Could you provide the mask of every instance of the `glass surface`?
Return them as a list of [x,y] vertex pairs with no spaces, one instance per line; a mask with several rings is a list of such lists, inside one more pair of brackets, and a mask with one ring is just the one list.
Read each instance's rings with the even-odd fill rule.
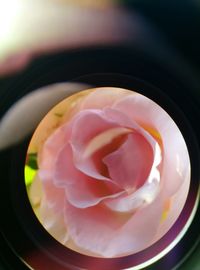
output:
[[190,184],[191,173],[189,154],[183,137],[179,129],[171,117],[156,103],[143,95],[129,90],[111,87],[101,87],[78,92],[59,103],[44,117],[34,133],[28,148],[25,169],[25,182],[30,202],[37,217],[46,230],[58,241],[66,247],[83,254],[98,257],[111,258],[124,256],[142,251],[158,241],[165,235],[177,220],[183,208],[186,201]]

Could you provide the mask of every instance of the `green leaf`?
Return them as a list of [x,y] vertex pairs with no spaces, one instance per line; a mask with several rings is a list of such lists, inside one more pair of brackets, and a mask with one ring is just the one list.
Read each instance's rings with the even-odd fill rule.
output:
[[37,153],[32,153],[28,154],[26,165],[27,165],[31,168],[35,170],[39,169],[38,168],[37,159]]
[[27,186],[31,185],[34,179],[35,175],[37,171],[38,170],[33,169],[27,165],[25,167],[25,182],[26,186]]

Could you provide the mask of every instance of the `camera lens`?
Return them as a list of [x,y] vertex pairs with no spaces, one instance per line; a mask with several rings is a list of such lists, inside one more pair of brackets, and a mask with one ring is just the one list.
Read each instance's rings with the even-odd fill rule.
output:
[[[171,269],[184,266],[182,260],[188,256],[188,251],[193,249],[198,243],[199,234],[198,229],[199,224],[198,217],[199,179],[199,132],[197,123],[199,118],[198,96],[192,79],[173,72],[163,63],[156,62],[154,56],[147,54],[140,50],[134,50],[128,46],[119,47],[93,48],[44,56],[35,60],[26,70],[15,76],[2,80],[1,103],[1,165],[2,176],[1,199],[1,228],[5,247],[2,251],[6,265],[13,270],[21,264],[25,267],[37,270],[46,268],[53,269],[141,269]],[[36,127],[46,114],[59,102],[66,102],[78,95],[82,95],[92,88],[113,88],[116,95],[119,89],[132,94],[136,94],[158,106],[162,110],[157,113],[158,117],[165,112],[176,126],[181,139],[184,143],[186,151],[180,158],[184,160],[188,156],[190,172],[188,188],[180,212],[171,225],[159,239],[143,250],[132,252],[115,257],[101,258],[95,255],[89,256],[75,249],[66,247],[55,239],[55,235],[47,231],[38,220],[29,201],[25,184],[30,185],[38,163],[35,150],[27,153],[30,140]],[[151,136],[160,146],[175,150],[177,138],[174,134],[170,145],[163,145],[159,141],[159,135],[143,124],[142,129],[151,134],[144,138]],[[162,214],[164,222],[170,211],[169,203],[166,203]],[[62,121],[62,115],[59,111],[55,117],[58,121]],[[128,127],[124,126],[125,136],[129,133]],[[84,134],[85,128],[77,133]],[[117,142],[115,146],[119,147],[122,142]],[[24,179],[24,165],[27,165]],[[93,146],[89,146],[90,151],[93,151]],[[106,177],[106,171],[101,173]],[[35,199],[35,206],[39,202]],[[54,123],[56,128],[60,125]],[[5,131],[9,131],[7,137]],[[8,136],[12,130],[12,136]],[[10,257],[14,258],[11,263]]]

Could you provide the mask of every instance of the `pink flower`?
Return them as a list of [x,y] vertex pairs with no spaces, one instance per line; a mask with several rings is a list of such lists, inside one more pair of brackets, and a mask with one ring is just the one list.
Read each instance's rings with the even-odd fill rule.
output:
[[46,140],[39,154],[39,169],[38,176],[42,183],[44,194],[40,208],[41,221],[45,227],[52,235],[66,246],[85,254],[107,257],[113,257],[136,253],[146,248],[159,239],[167,232],[177,219],[184,205],[188,193],[190,178],[190,163],[186,144],[177,126],[166,112],[154,102],[146,97],[133,92],[115,88],[99,88],[88,93],[77,103],[70,118],[55,130]]

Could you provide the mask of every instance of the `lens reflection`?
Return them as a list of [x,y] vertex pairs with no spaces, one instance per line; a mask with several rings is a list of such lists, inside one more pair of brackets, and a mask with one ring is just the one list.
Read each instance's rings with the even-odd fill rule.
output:
[[150,99],[136,92],[119,88],[103,87],[78,92],[59,103],[46,115],[37,128],[32,138],[28,149],[25,167],[25,180],[28,194],[33,210],[43,226],[55,239],[68,248],[85,255],[103,258],[112,258],[125,256],[143,251],[161,239],[169,230],[177,220],[185,204],[190,184],[190,161],[188,151],[183,136],[174,121],[160,106]]

